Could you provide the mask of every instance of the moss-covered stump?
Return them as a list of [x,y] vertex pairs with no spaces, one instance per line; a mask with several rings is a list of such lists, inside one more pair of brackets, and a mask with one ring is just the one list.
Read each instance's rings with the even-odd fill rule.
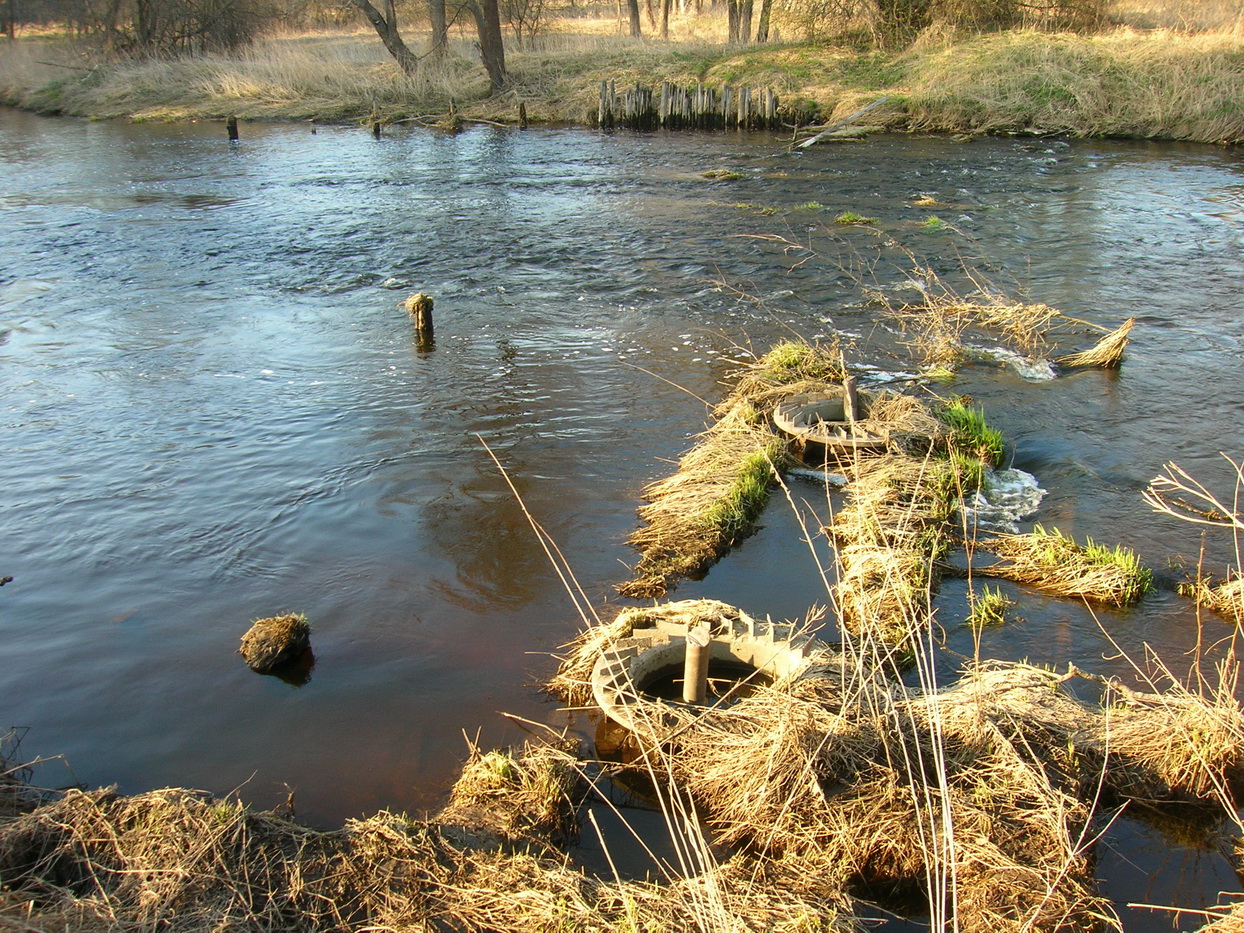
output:
[[300,614],[286,614],[257,620],[242,638],[239,651],[250,668],[258,673],[267,674],[294,662],[310,648],[310,626],[305,616]]

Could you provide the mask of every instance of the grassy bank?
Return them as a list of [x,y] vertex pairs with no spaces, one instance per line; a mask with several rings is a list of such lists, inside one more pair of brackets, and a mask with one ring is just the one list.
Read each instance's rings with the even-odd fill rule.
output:
[[169,61],[99,61],[71,40],[47,36],[0,40],[0,101],[33,110],[102,118],[125,117],[144,120],[241,119],[348,121],[376,118],[393,121],[443,113],[453,104],[467,117],[514,122],[521,101],[533,121],[589,123],[601,80],[774,86],[791,116],[831,120],[885,94],[890,100],[868,119],[895,129],[966,133],[1029,132],[1146,137],[1215,142],[1244,141],[1244,44],[1237,30],[1189,31],[1117,27],[1093,36],[1022,31],[966,36],[927,34],[902,52],[866,51],[824,43],[789,43],[739,48],[721,43],[703,23],[677,41],[634,40],[612,34],[612,20],[574,20],[558,24],[531,49],[510,49],[511,89],[492,97],[467,35],[457,37],[453,53],[444,63],[426,65],[416,77],[403,77],[371,32],[274,36],[232,55],[200,55]]

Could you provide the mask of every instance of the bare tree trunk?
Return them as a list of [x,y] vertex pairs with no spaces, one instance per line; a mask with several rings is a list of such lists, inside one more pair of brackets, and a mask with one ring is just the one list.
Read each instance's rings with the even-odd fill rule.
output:
[[467,0],[467,5],[476,20],[482,62],[488,75],[491,88],[494,93],[502,89],[507,81],[503,39],[501,31],[499,9],[497,0]]
[[630,35],[634,38],[640,38],[642,34],[640,13],[639,0],[627,0],[630,23]]
[[757,43],[766,43],[769,39],[770,20],[772,0],[762,0],[761,5],[756,39]]
[[739,41],[739,0],[727,0],[728,28],[728,42],[733,45]]
[[753,13],[753,0],[741,0],[740,5],[738,33],[738,41],[742,44],[746,45],[750,42]]
[[418,68],[418,59],[407,47],[398,30],[397,17],[394,0],[386,0],[386,15],[382,15],[369,0],[349,0],[353,5],[363,12],[375,29],[382,42],[406,75],[414,75]]
[[662,0],[660,39],[665,40],[669,40],[669,19],[671,10],[672,0]]
[[448,39],[448,31],[445,0],[427,0],[427,7],[431,30],[429,44],[429,54],[435,57],[440,57],[447,51]]

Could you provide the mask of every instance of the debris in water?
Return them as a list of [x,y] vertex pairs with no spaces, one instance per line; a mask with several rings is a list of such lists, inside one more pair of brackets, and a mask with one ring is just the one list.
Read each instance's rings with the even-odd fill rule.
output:
[[1124,352],[1129,340],[1130,333],[1135,323],[1135,317],[1126,319],[1123,325],[1108,334],[1089,350],[1059,358],[1058,363],[1063,366],[1074,367],[1118,368],[1121,364]]
[[808,467],[794,467],[787,470],[787,475],[812,481],[822,485],[829,485],[837,487],[846,486],[847,478],[844,474],[815,469]]

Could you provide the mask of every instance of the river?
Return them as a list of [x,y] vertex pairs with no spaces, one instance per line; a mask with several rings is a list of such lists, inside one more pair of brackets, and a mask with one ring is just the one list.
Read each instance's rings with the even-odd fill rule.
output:
[[[384,807],[419,811],[441,802],[471,739],[488,746],[522,741],[525,727],[500,713],[563,728],[567,716],[535,688],[581,623],[485,442],[598,607],[628,604],[612,591],[637,558],[626,545],[644,484],[670,472],[744,353],[788,336],[848,335],[853,362],[895,372],[912,368],[858,285],[877,235],[831,223],[844,210],[877,219],[877,229],[950,270],[956,254],[1007,272],[1037,300],[1108,328],[1138,318],[1124,368],[1033,382],[1009,366],[978,360],[937,391],[973,395],[1047,493],[1035,521],[1133,548],[1166,579],[1202,553],[1200,530],[1152,513],[1139,494],[1169,459],[1230,498],[1244,395],[1244,164],[1237,150],[1152,142],[891,137],[790,155],[775,137],[472,129],[458,136],[391,129],[378,141],[360,128],[246,125],[236,146],[218,124],[150,125],[53,119],[0,110],[0,574],[15,578],[0,591],[0,690],[9,724],[28,727],[22,755],[65,755],[39,774],[48,783],[199,786],[270,806],[294,788],[299,816],[324,827]],[[1192,646],[1229,638],[1233,629],[1162,587],[1131,611],[1099,611],[1014,589],[1022,618],[984,636],[982,654],[1134,676],[1109,639],[1142,660],[1146,643],[1175,670],[1187,671]],[[1238,883],[1219,851],[1178,844],[1152,825],[1124,817],[1109,831],[1098,868],[1130,931],[1171,929],[1171,919],[1127,902],[1204,904]],[[797,618],[826,596],[788,506],[775,500],[756,535],[673,597],[710,596],[774,618]],[[235,650],[250,621],[289,610],[308,614],[317,664],[303,687],[249,672]],[[964,583],[948,580],[936,603],[951,651],[972,654]],[[400,301],[418,290],[435,296],[436,347],[419,348]],[[1229,534],[1210,532],[1203,541],[1207,568],[1238,564]],[[783,250],[770,235],[815,246],[818,256]],[[742,177],[710,182],[701,173],[724,167]]]

